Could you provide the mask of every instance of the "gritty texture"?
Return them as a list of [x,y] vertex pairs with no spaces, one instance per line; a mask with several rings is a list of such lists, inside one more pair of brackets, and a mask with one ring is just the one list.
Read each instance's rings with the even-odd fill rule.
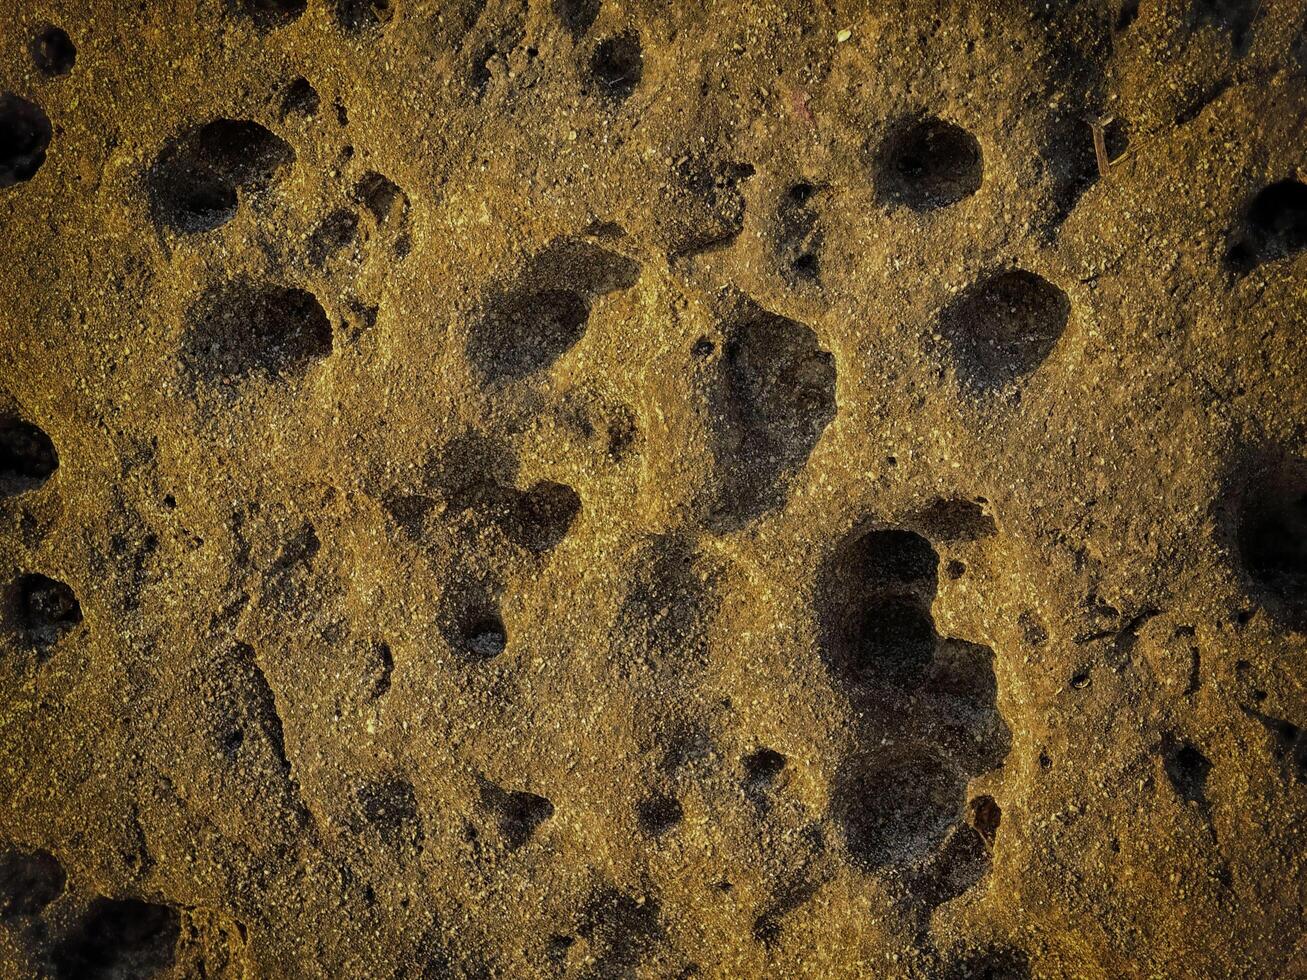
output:
[[1262,978],[1307,976],[1307,5],[1301,0],[1108,0],[1099,3],[518,0],[33,0],[9,5],[0,30],[0,977],[340,978],[547,977]]

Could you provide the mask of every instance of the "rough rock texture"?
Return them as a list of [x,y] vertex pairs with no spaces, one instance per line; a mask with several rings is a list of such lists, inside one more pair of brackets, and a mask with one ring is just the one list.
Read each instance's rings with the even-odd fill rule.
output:
[[586,0],[34,0],[9,6],[0,31],[0,972],[3,977],[1287,977],[1307,975],[1307,88],[1307,3],[1283,0],[819,4]]

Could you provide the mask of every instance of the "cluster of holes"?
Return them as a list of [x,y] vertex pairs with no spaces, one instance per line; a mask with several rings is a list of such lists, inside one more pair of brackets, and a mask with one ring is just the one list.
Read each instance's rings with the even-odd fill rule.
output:
[[822,654],[834,677],[841,681],[866,718],[883,719],[924,697],[954,718],[936,735],[913,734],[910,723],[901,732],[879,720],[869,723],[860,748],[841,765],[832,792],[832,813],[843,831],[849,859],[868,872],[888,867],[903,875],[909,893],[931,907],[961,894],[985,874],[1002,813],[995,799],[979,795],[964,807],[967,777],[1001,764],[1008,744],[992,714],[996,690],[988,648],[938,637],[930,609],[937,588],[939,557],[929,540],[910,530],[887,527],[854,535],[825,563],[820,577]]
[[53,132],[49,118],[38,104],[11,93],[0,94],[0,188],[5,188],[31,179],[44,163]]
[[1061,289],[1035,273],[1016,269],[992,273],[965,290],[944,310],[939,319],[939,330],[951,349],[960,381],[968,388],[982,392],[1000,389],[1034,371],[1048,356],[1066,328],[1070,313],[1070,301]]
[[72,71],[76,58],[76,47],[66,30],[54,25],[46,25],[30,42],[29,51],[35,65],[42,74],[52,78],[66,75]]
[[[965,293],[940,321],[971,381],[986,388],[1031,371],[1045,358],[1065,327],[1069,308],[1064,293],[1036,275],[1021,270],[994,275]],[[961,792],[956,773],[924,752],[856,769],[856,796],[885,798],[889,806],[860,809],[846,818],[847,833],[860,859],[875,867],[890,860],[903,842],[938,838],[941,800],[951,808]],[[882,188],[887,197],[916,211],[934,210],[976,193],[983,173],[979,144],[968,132],[936,118],[910,124],[887,141]],[[234,338],[231,374],[260,368],[276,374],[330,352],[330,327],[315,298],[296,289],[265,294],[238,317],[244,327],[208,333],[204,339],[221,347]],[[247,125],[221,120],[198,133],[196,145],[217,151],[186,167],[211,170],[184,195],[172,194],[174,227],[200,231],[217,215],[234,213],[236,187],[261,178],[288,160],[283,151]],[[867,608],[852,628],[858,639],[852,673],[903,684],[919,678],[933,654],[936,636],[928,613],[911,597],[894,596]],[[513,376],[540,369],[576,342],[590,313],[588,296],[566,289],[544,289],[516,295],[496,312],[507,349],[537,348],[517,362],[510,353],[504,373]],[[1252,576],[1273,590],[1295,589],[1291,601],[1301,596],[1303,538],[1299,522],[1286,535],[1278,503],[1253,505],[1242,530],[1244,557]],[[1247,211],[1248,235],[1231,264],[1291,254],[1307,245],[1303,184],[1285,180],[1261,191]],[[6,95],[0,115],[13,150],[0,163],[0,184],[28,179],[39,165],[49,140],[49,122],[34,104]],[[642,60],[637,36],[620,35],[597,46],[591,68],[600,93],[616,101],[629,97],[641,78]],[[40,576],[26,576],[22,591],[26,622],[63,629],[81,620],[80,610],[68,587]],[[0,435],[0,479],[42,483],[58,464],[52,445],[26,432],[27,448],[15,450],[12,426]],[[542,796],[504,791],[502,828],[511,846],[519,846],[554,809]],[[536,526],[555,526],[554,511],[572,508],[575,493],[559,484],[540,484],[522,497],[524,535],[532,541]],[[1186,743],[1166,755],[1166,772],[1186,800],[1202,800],[1209,762]],[[908,584],[922,575],[910,538],[885,547],[869,574],[887,583]],[[466,649],[476,657],[496,656],[508,639],[496,612],[476,618],[464,631]],[[673,797],[651,796],[636,807],[640,825],[652,835],[664,833],[682,819],[681,806]],[[403,800],[390,793],[359,795],[371,822],[385,824],[415,818],[411,787]],[[302,14],[304,1],[245,0],[243,7],[263,26],[276,26]],[[559,18],[576,37],[587,31],[599,8],[586,0],[555,0]],[[764,749],[745,760],[747,784],[768,785],[786,764],[781,754]],[[70,70],[75,52],[65,33],[54,28],[67,44],[66,58],[59,36],[44,37],[42,70],[55,75]],[[378,4],[341,0],[335,5],[340,22],[354,29],[378,21]],[[997,806],[989,796],[971,801],[974,826],[990,841],[998,825]],[[109,918],[142,911],[147,931],[156,930],[158,905],[114,902],[100,910]],[[306,81],[286,99],[290,111],[315,112],[317,97]],[[811,184],[793,187],[790,202],[802,209],[811,197]],[[1285,513],[1301,523],[1307,495],[1301,491]],[[527,321],[533,325],[526,343],[514,331]]]
[[211,230],[228,223],[237,213],[238,192],[264,189],[295,161],[295,155],[290,145],[258,123],[246,120],[216,119],[166,143],[152,166],[148,181],[154,217],[162,225],[187,234]]

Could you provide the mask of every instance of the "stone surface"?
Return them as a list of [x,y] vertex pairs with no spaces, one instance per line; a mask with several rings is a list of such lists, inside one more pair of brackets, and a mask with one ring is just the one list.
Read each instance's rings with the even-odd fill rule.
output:
[[1307,975],[1307,186],[1307,8],[1301,0],[1112,0],[1100,3],[618,3],[613,0],[36,0],[10,8],[0,36],[0,977],[109,977],[1286,977]]

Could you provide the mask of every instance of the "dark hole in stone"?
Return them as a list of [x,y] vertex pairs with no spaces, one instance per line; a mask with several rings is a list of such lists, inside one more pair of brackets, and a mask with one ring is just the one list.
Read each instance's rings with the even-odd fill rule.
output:
[[231,730],[226,734],[222,736],[219,743],[223,754],[229,758],[234,758],[237,754],[245,741],[246,735],[244,729],[236,728]]
[[863,563],[860,570],[865,582],[890,585],[909,585],[915,583],[926,583],[932,589],[938,565],[938,554],[928,540],[915,532],[901,529],[872,530],[861,538],[857,547]]
[[331,257],[343,249],[355,239],[359,222],[358,214],[345,206],[335,209],[326,216],[309,237],[307,244],[307,255],[309,260],[315,267],[323,268]]
[[482,801],[496,813],[500,832],[509,850],[514,850],[526,844],[542,824],[553,816],[555,809],[550,800],[537,794],[523,791],[507,791],[487,783],[482,790]]
[[0,497],[12,496],[38,488],[52,476],[59,464],[58,454],[48,435],[36,425],[18,418],[0,419]]
[[504,526],[505,531],[515,543],[532,551],[545,552],[555,547],[566,535],[580,512],[581,502],[579,495],[569,486],[551,481],[540,481],[518,496],[513,512]]
[[725,323],[717,386],[709,391],[710,407],[720,421],[715,427],[713,445],[718,477],[704,490],[710,493],[709,525],[718,532],[737,530],[755,516],[782,505],[791,479],[802,467],[835,413],[836,368],[833,355],[822,348],[815,332],[801,323],[749,306],[736,321]]
[[396,205],[404,203],[404,194],[398,185],[380,173],[369,170],[359,181],[355,190],[355,198],[369,210],[378,222],[386,222]]
[[29,50],[34,63],[40,72],[48,77],[56,77],[68,74],[74,66],[76,58],[76,47],[67,32],[58,26],[48,25],[39,32],[31,41]]
[[388,776],[364,784],[357,790],[357,798],[361,815],[370,824],[378,828],[382,835],[388,837],[400,831],[416,829],[419,816],[416,794],[411,783],[400,776]]
[[37,104],[11,93],[5,93],[0,99],[0,188],[6,188],[31,179],[44,163],[53,132],[49,118]]
[[755,174],[755,168],[750,164],[724,159],[714,153],[695,151],[687,154],[676,163],[663,188],[655,218],[660,228],[659,237],[667,246],[670,259],[726,248],[737,238],[744,226],[746,202],[741,184]]
[[1292,629],[1307,629],[1307,459],[1295,457],[1265,469],[1252,480],[1244,491],[1237,533],[1240,556],[1247,574],[1273,614]]
[[219,173],[241,186],[259,186],[271,180],[275,173],[294,159],[294,153],[286,142],[255,121],[222,118],[214,120],[200,127],[193,135],[196,155],[209,162]]
[[1140,0],[1122,0],[1114,29],[1119,32],[1127,30],[1137,18],[1139,12]]
[[779,922],[772,913],[763,913],[756,917],[751,930],[751,935],[755,941],[767,945],[772,945],[779,939],[781,932],[781,927]]
[[1246,52],[1251,39],[1251,28],[1262,7],[1262,0],[1194,0],[1190,9],[1191,20],[1198,25],[1207,25],[1229,32],[1231,43],[1236,56],[1241,56]]
[[746,798],[755,805],[765,808],[768,804],[771,789],[774,783],[785,767],[787,760],[783,754],[768,748],[762,748],[750,754],[743,759],[744,777],[742,787]]
[[388,692],[391,686],[391,681],[394,665],[394,660],[390,645],[383,640],[377,640],[371,646],[376,664],[376,675],[371,688],[370,694],[373,699],[380,697]]
[[310,82],[302,76],[297,76],[287,87],[283,95],[280,111],[280,118],[284,121],[294,115],[309,117],[315,116],[320,106],[320,99],[316,90]]
[[316,297],[306,290],[273,284],[239,281],[211,287],[191,311],[191,325],[182,340],[183,358],[195,375],[211,380],[247,377],[258,374],[273,378],[304,373],[312,363],[332,354],[332,326]]
[[24,851],[17,848],[5,848],[0,854],[0,920],[23,916],[38,916],[46,907],[63,893],[66,881],[66,875],[59,861],[45,850]]
[[1307,732],[1289,720],[1270,716],[1249,708],[1243,708],[1244,712],[1259,721],[1275,738],[1277,754],[1286,762],[1292,763],[1296,768],[1296,776],[1299,781],[1307,781]]
[[506,649],[508,637],[505,627],[497,612],[486,610],[469,617],[464,633],[464,650],[475,659],[490,659],[499,655]]
[[173,966],[176,944],[180,934],[180,916],[175,908],[134,899],[97,898],[88,909],[86,915],[54,952],[53,961],[55,977],[59,980],[105,980],[132,977],[144,978],[163,975]]
[[852,638],[850,667],[853,674],[862,681],[909,685],[919,680],[932,660],[935,648],[935,631],[929,614],[914,601],[895,597],[872,603],[857,620],[856,633]]
[[545,949],[545,958],[554,970],[561,972],[565,967],[569,951],[576,941],[574,936],[563,934],[554,934],[548,938]]
[[993,536],[997,531],[996,523],[976,501],[964,499],[947,499],[941,498],[913,515],[912,522],[918,525],[935,539],[942,541],[971,541]]
[[682,805],[673,797],[662,794],[654,794],[640,801],[636,808],[637,819],[642,831],[653,837],[658,837],[668,832],[684,819]]
[[981,148],[974,136],[954,124],[935,118],[904,124],[890,136],[882,152],[880,187],[885,198],[920,212],[930,211],[956,202],[975,193],[980,187],[984,175]]
[[553,0],[553,11],[562,25],[575,39],[579,39],[590,29],[597,17],[601,6],[601,0]]
[[797,206],[801,207],[807,204],[817,192],[817,188],[814,184],[806,182],[800,182],[791,186],[787,191],[787,195],[791,203]]
[[236,0],[237,9],[252,20],[257,28],[264,31],[271,30],[285,26],[297,20],[306,10],[308,0]]
[[82,622],[83,617],[80,605],[73,591],[68,585],[38,573],[22,575],[18,581],[18,602],[21,628],[31,642],[38,646],[48,646],[54,644],[66,633]]
[[943,980],[1030,980],[1031,974],[1027,955],[1019,950],[1002,947],[997,947],[973,952],[961,957],[948,968],[943,976]]
[[643,69],[642,49],[638,33],[628,32],[605,40],[596,47],[591,63],[591,74],[601,95],[613,101],[623,101],[632,94],[642,79]]
[[840,679],[854,682],[853,694],[862,695],[869,689],[863,685],[912,687],[919,681],[934,658],[937,639],[929,610],[936,593],[938,556],[930,541],[918,534],[901,528],[869,530],[846,541],[825,563],[820,574],[823,658]]
[[212,230],[230,221],[236,214],[239,190],[256,191],[266,187],[296,159],[290,145],[259,124],[248,120],[217,119],[186,133],[164,146],[147,176],[153,211],[159,224],[187,233]]
[[906,877],[909,890],[918,901],[931,908],[957,898],[981,881],[990,870],[992,859],[984,838],[975,827],[956,822],[948,831],[942,844],[930,854],[927,862],[908,872]]
[[746,781],[755,784],[764,784],[771,783],[783,770],[788,759],[782,754],[769,748],[762,748],[746,756],[743,763]]
[[588,943],[587,958],[590,962],[589,968],[581,975],[592,978],[635,977],[643,972],[638,969],[646,958],[652,956],[666,940],[666,931],[661,921],[661,906],[657,899],[648,895],[631,896],[609,885],[598,887],[582,907],[575,932]]
[[800,279],[817,279],[819,271],[817,255],[811,252],[805,252],[796,257],[791,264],[791,269]]
[[902,865],[922,856],[943,841],[950,827],[960,817],[964,785],[962,778],[930,751],[899,750],[884,757],[869,756],[850,761],[838,775],[832,801],[835,816],[844,833],[847,850],[852,861],[864,870],[873,871],[888,865]]
[[1001,820],[1001,809],[992,796],[986,795],[979,795],[970,801],[971,821],[972,825],[987,843],[993,845]]
[[565,289],[545,289],[512,293],[496,304],[473,326],[468,345],[469,356],[490,381],[514,380],[548,367],[579,340],[584,332],[590,313],[590,302],[578,292]]
[[1264,187],[1254,197],[1246,210],[1242,239],[1233,245],[1226,259],[1227,265],[1236,271],[1245,272],[1261,262],[1287,257],[1307,248],[1307,184],[1293,179],[1285,179]]
[[339,26],[352,33],[358,33],[382,26],[393,17],[393,8],[390,0],[332,0],[332,12]]
[[940,315],[940,331],[952,349],[959,377],[964,385],[981,392],[997,389],[1033,371],[1047,358],[1066,327],[1070,313],[1070,301],[1061,289],[1036,274],[1020,269],[991,274],[966,290]]
[[1187,802],[1206,804],[1206,783],[1213,764],[1194,746],[1190,742],[1170,743],[1164,747],[1163,761],[1166,773],[1175,791]]

